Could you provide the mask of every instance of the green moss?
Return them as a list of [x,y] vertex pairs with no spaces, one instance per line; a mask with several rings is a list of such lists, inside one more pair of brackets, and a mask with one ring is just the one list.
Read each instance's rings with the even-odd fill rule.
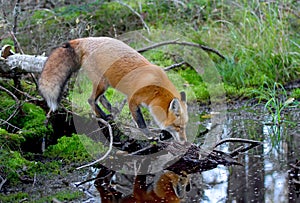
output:
[[19,134],[8,133],[5,129],[0,128],[0,145],[1,145],[3,149],[11,149],[11,150],[15,149],[19,149],[21,145],[21,143],[25,142],[25,137]]
[[[6,110],[0,112],[0,117],[4,120],[10,118],[9,123],[18,128],[19,128],[18,135],[26,139],[22,141],[24,145],[30,144],[33,140],[35,141],[47,136],[52,133],[52,129],[45,126],[46,116],[44,110],[37,106],[33,104],[25,102],[18,107],[15,100],[12,99],[2,92],[0,92],[0,96],[2,97],[2,101],[0,105],[2,109]],[[16,131],[14,127],[12,131]],[[18,112],[15,114],[13,113]],[[7,128],[10,129],[12,128]]]
[[20,181],[19,177],[23,177],[27,176],[29,178],[33,179],[33,178],[36,173],[43,174],[49,174],[50,171],[54,171],[58,169],[59,165],[57,162],[53,162],[44,164],[40,162],[33,161],[29,161],[22,156],[20,152],[2,149],[0,149],[0,160],[2,167],[1,172],[8,180],[11,185],[15,185],[16,184]]
[[27,199],[29,198],[29,194],[21,192],[17,192],[19,193],[8,194],[10,195],[5,195],[0,193],[0,202],[7,203],[17,202],[21,202],[21,200]]
[[39,203],[52,202],[53,198],[55,198],[60,201],[69,202],[81,198],[84,194],[83,192],[79,191],[64,190],[54,194],[39,198],[32,196],[27,193],[20,192],[16,193],[13,193],[8,195],[0,194],[0,202],[6,203],[13,202],[20,202],[25,199],[27,200],[24,202],[35,203]]
[[65,191],[61,191],[55,194],[40,198],[36,200],[35,200],[29,202],[39,203],[52,202],[53,198],[55,198],[60,201],[67,202],[72,202],[72,200],[75,200],[83,196],[84,194],[83,192],[79,191],[63,190]]
[[100,152],[101,153],[105,152],[106,150],[102,144],[101,142],[95,142],[86,136],[84,135],[80,135],[74,134],[70,137],[68,137],[64,136],[59,139],[57,144],[48,147],[45,153],[45,156],[50,157],[56,157],[61,159],[66,163],[72,163],[74,162],[79,164],[83,162],[87,162],[92,160],[92,158],[98,156]]

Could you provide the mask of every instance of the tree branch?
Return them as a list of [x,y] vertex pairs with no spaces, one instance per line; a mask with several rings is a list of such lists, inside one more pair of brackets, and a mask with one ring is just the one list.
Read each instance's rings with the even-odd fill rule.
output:
[[0,72],[5,73],[12,72],[10,71],[17,70],[26,73],[39,73],[42,71],[44,64],[47,59],[47,57],[41,56],[26,55],[20,54],[16,54],[14,55],[8,56],[8,58],[4,60],[0,60]]
[[143,25],[146,29],[148,33],[149,34],[150,34],[150,30],[143,18],[142,16],[131,7],[128,5],[120,1],[117,1],[118,3],[126,7],[132,11],[133,13],[139,17]]
[[216,54],[223,59],[225,59],[227,58],[223,55],[217,50],[204,45],[188,42],[182,41],[184,42],[180,42],[179,39],[174,39],[176,40],[165,41],[154,44],[147,47],[141,48],[137,50],[140,53],[142,53],[151,49],[153,49],[162,46],[173,44],[177,45],[190,46],[200,48],[205,51],[214,53]]

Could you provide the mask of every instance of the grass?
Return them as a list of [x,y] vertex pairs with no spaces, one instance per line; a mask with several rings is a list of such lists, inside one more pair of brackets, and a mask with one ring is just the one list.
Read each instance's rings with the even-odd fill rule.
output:
[[[285,84],[298,78],[300,73],[300,58],[299,49],[300,45],[299,28],[300,21],[297,17],[297,2],[290,0],[286,0],[282,2],[273,1],[241,0],[233,1],[229,0],[221,1],[195,0],[178,2],[153,0],[154,1],[132,1],[127,0],[122,1],[140,14],[151,31],[155,35],[154,30],[161,30],[165,32],[157,37],[167,40],[180,35],[193,42],[203,44],[216,49],[226,56],[226,61],[213,54],[208,54],[218,71],[216,76],[222,79],[228,97],[233,97],[249,96],[252,90],[258,88],[265,82],[271,85],[275,82]],[[34,50],[47,49],[40,52],[48,51],[55,45],[61,43],[56,41],[61,38],[61,42],[71,38],[91,36],[108,36],[115,37],[131,31],[145,29],[139,17],[123,5],[116,2],[109,2],[95,1],[91,3],[74,4],[56,8],[52,10],[38,10],[33,12],[31,17],[21,22],[25,30],[27,24],[34,24],[44,35],[44,40],[39,36],[32,36],[39,38],[35,40],[37,48],[32,48],[32,40],[22,40],[26,35],[19,37],[24,49],[28,48],[27,54]],[[210,100],[209,93],[205,92],[206,82],[205,77],[199,80],[197,74],[188,70],[185,75],[190,74],[186,83],[191,84],[197,100]],[[145,56],[158,65],[167,66],[173,64],[176,52],[159,51],[145,52]],[[210,62],[197,59],[202,69]],[[193,64],[192,68],[197,69],[199,65]],[[48,49],[46,44],[52,44]],[[61,29],[57,29],[58,23]],[[197,84],[198,88],[193,85]]]
[[298,47],[291,43],[290,39],[297,36],[290,27],[289,22],[292,14],[287,13],[280,9],[278,4],[252,1],[242,2],[244,1],[236,1],[228,5],[223,5],[216,9],[216,11],[224,14],[217,19],[210,19],[211,24],[207,24],[204,29],[200,30],[201,39],[209,43],[214,47],[216,47],[228,56],[227,60],[217,64],[219,70],[225,83],[237,87],[249,87],[258,86],[266,81],[271,83],[275,81],[284,83],[285,82],[297,78],[297,69],[299,72],[299,55],[295,54]]
[[265,123],[266,125],[270,125],[270,130],[269,135],[273,146],[277,146],[282,139],[282,129],[284,124],[289,122],[285,117],[284,111],[288,109],[299,108],[300,104],[295,98],[289,96],[282,84],[274,82],[273,86],[268,86],[267,82],[258,90],[254,91],[260,103],[264,103],[264,107],[270,117],[271,120]]
[[[299,3],[292,0],[276,1],[238,0],[234,1],[230,0],[215,1],[203,0],[177,1],[145,0],[135,1],[123,0],[127,4],[140,14],[151,29],[162,31],[153,34],[150,44],[158,40],[168,40],[176,38],[180,35],[188,41],[203,44],[218,50],[227,58],[224,60],[214,54],[199,51],[200,58],[190,55],[186,48],[168,46],[169,49],[157,49],[143,53],[147,59],[156,64],[165,67],[184,60],[188,60],[189,64],[167,73],[179,90],[186,90],[188,101],[200,101],[203,105],[219,99],[226,94],[227,98],[256,98],[265,105],[266,112],[270,116],[272,125],[279,128],[274,128],[273,140],[281,140],[280,127],[287,121],[284,117],[285,110],[299,105],[300,92],[299,88],[292,90],[290,94],[283,86],[288,83],[300,78],[300,21],[297,15]],[[118,3],[98,0],[92,3],[72,4],[53,9],[25,10],[20,13],[17,38],[26,54],[37,54],[48,53],[55,46],[72,38],[92,36],[106,36],[115,37],[131,31],[145,29],[139,17],[127,8]],[[1,145],[9,149],[1,150],[1,161],[11,168],[5,167],[5,172],[13,181],[18,179],[16,172],[25,166],[29,169],[23,173],[32,176],[35,170],[41,170],[48,166],[36,165],[22,157],[19,151],[21,145],[29,138],[39,139],[51,134],[52,130],[44,127],[45,114],[42,109],[36,107],[32,104],[26,102],[22,107],[24,115],[19,115],[9,122],[23,129],[17,134],[1,130]],[[86,148],[94,149],[98,147],[105,149],[97,143],[92,143],[88,138],[74,136],[61,138],[58,144],[48,149],[47,154],[63,160],[76,161],[84,161],[92,159],[93,153],[87,152]],[[92,88],[89,80],[82,78],[78,78],[77,82],[67,98],[73,102],[72,108],[75,112],[85,116],[91,112],[90,107],[87,102]],[[3,92],[0,95],[4,98],[1,105],[6,110],[0,112],[3,119],[9,118],[14,109],[15,101]],[[125,97],[110,88],[106,94],[109,100],[115,105],[123,101]],[[127,105],[125,105],[120,120],[126,120],[131,119]],[[33,86],[26,83],[22,83],[25,92],[37,94]],[[12,198],[20,199],[27,198],[27,194],[21,193]],[[14,43],[8,39],[3,39],[1,45]],[[132,46],[141,47],[142,43],[135,42]],[[56,171],[59,166],[54,164],[51,170]],[[31,35],[32,32],[39,32],[39,35]],[[0,84],[5,86],[6,81]],[[7,16],[8,22],[11,16]],[[78,145],[83,143],[87,146]]]
[[53,202],[53,199],[59,200],[60,201],[69,202],[73,200],[75,200],[83,196],[83,192],[78,191],[74,191],[64,190],[59,192],[58,192],[55,194],[45,196],[38,199],[33,199],[37,197],[33,197],[29,194],[24,192],[19,192],[7,195],[0,194],[0,202],[25,202],[23,201],[30,203],[38,203]]
[[254,91],[254,93],[258,94],[258,99],[265,102],[264,106],[271,116],[273,125],[278,125],[283,124],[284,120],[282,116],[284,110],[288,108],[294,108],[299,106],[299,102],[292,97],[288,97],[287,91],[285,89],[282,84],[278,83],[275,82],[272,87],[269,87],[267,83],[264,84],[266,85],[260,88],[264,90],[258,90]]

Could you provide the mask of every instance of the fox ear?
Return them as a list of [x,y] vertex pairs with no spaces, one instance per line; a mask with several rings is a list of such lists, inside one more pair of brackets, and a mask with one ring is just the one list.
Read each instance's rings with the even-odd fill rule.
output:
[[181,101],[186,102],[186,94],[183,90],[181,93],[180,91]]
[[181,113],[181,107],[179,99],[175,98],[170,102],[169,109],[169,111],[172,112],[177,116],[179,116]]

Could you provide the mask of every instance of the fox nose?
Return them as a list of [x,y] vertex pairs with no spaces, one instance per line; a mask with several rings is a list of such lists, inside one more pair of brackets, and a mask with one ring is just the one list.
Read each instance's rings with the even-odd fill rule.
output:
[[180,134],[180,141],[187,141],[186,134],[187,133],[183,132]]
[[187,140],[185,131],[184,130],[182,131],[174,133],[176,134],[174,137],[175,140],[180,141],[185,141],[186,143]]

